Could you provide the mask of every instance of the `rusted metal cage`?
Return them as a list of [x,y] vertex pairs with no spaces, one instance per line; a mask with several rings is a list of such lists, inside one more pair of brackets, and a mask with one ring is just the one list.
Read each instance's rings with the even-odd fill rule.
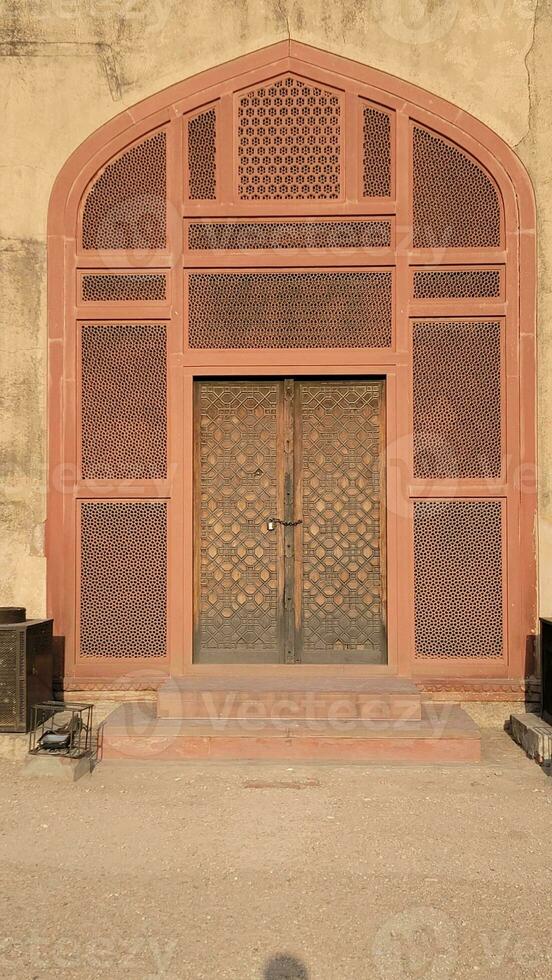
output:
[[46,701],[33,706],[31,729],[29,740],[29,753],[34,755],[41,754],[52,754],[69,758],[83,758],[92,754],[92,727],[93,705],[85,703]]

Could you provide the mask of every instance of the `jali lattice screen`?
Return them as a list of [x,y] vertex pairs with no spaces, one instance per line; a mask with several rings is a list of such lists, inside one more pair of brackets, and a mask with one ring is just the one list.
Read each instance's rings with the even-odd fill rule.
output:
[[[373,620],[384,620],[391,667],[422,676],[521,676],[525,661],[519,638],[530,636],[535,566],[531,535],[533,499],[516,477],[533,458],[531,348],[532,228],[530,189],[513,154],[467,115],[410,85],[287,41],[173,88],[113,120],[79,149],[58,184],[51,247],[52,403],[50,542],[63,541],[67,553],[51,574],[52,608],[61,630],[77,637],[76,649],[66,648],[71,673],[90,679],[121,676],[132,665],[172,670],[190,664],[194,633],[192,585],[199,555],[212,623],[228,620],[239,634],[245,585],[261,581],[251,600],[270,619],[281,597],[273,589],[270,543],[260,529],[276,474],[262,433],[272,416],[272,384],[321,385],[296,437],[310,453],[307,477],[311,514],[328,505],[339,515],[322,541],[302,527],[307,545],[312,648],[336,626],[321,599],[323,589],[340,591],[338,608],[347,610],[348,644]],[[339,566],[342,529],[364,521],[366,453],[375,458],[378,432],[360,421],[364,410],[329,397],[330,385],[357,383],[383,391],[379,433],[385,432],[387,538],[359,552],[358,570]],[[209,431],[203,434],[205,497],[199,521],[194,499],[193,383],[200,377]],[[209,480],[222,480],[210,467],[215,456],[231,476],[219,486],[234,495],[223,515],[209,511]],[[253,402],[236,407],[224,386],[253,385]],[[337,435],[327,438],[322,430],[327,412],[344,419]],[[247,510],[258,525],[244,536],[239,516]],[[242,474],[257,452],[255,483]],[[214,648],[208,629],[200,643],[211,658]],[[260,480],[266,480],[266,497],[252,498]],[[63,268],[66,280],[56,285],[55,270]],[[343,445],[355,465],[343,465]],[[60,490],[59,473],[72,475]],[[361,584],[351,600],[351,580]]]

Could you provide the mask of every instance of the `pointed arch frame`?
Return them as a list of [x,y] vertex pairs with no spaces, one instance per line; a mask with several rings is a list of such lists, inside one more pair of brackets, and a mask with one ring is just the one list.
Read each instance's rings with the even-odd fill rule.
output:
[[[200,73],[151,96],[106,123],[75,150],[55,180],[48,215],[49,432],[49,468],[47,538],[48,577],[48,614],[54,616],[56,633],[66,638],[66,685],[77,687],[127,686],[131,688],[155,686],[159,677],[191,668],[192,595],[179,595],[179,586],[190,569],[185,557],[191,550],[191,472],[184,472],[183,459],[193,455],[192,439],[184,421],[195,375],[225,367],[230,375],[265,373],[267,368],[249,350],[229,360],[225,351],[206,362],[205,352],[186,358],[180,339],[184,330],[181,291],[183,240],[182,176],[184,171],[184,149],[180,131],[182,115],[287,71],[342,89],[347,99],[355,92],[393,110],[396,123],[396,166],[408,172],[408,180],[395,180],[396,197],[351,207],[347,190],[359,180],[358,161],[347,160],[344,198],[338,202],[244,205],[238,216],[394,214],[396,239],[393,257],[397,280],[394,353],[369,358],[374,369],[387,374],[394,436],[394,477],[388,481],[397,519],[390,531],[390,617],[395,617],[389,671],[450,688],[493,685],[509,690],[523,686],[536,621],[535,466],[535,201],[530,180],[518,157],[498,135],[468,113],[414,85],[377,70],[294,41],[284,41]],[[170,499],[169,655],[163,662],[137,661],[111,672],[105,663],[80,662],[77,653],[77,503],[80,498],[103,499],[105,486],[82,485],[77,469],[77,323],[85,316],[77,296],[77,270],[114,267],[113,252],[85,253],[79,246],[79,223],[85,191],[104,166],[131,144],[160,129],[167,131],[167,249],[117,255],[116,269],[164,270],[170,282],[168,302],[154,314],[172,325],[169,347],[169,438],[170,480],[115,489],[112,498]],[[504,354],[508,393],[504,416],[515,452],[504,446],[506,471],[492,487],[482,487],[481,481],[414,481],[411,468],[411,395],[397,399],[397,391],[410,391],[410,319],[426,315],[426,307],[407,294],[411,266],[431,263],[429,250],[410,246],[411,218],[408,190],[412,180],[411,119],[455,143],[478,160],[498,187],[503,209],[503,246],[497,249],[445,249],[442,264],[493,263],[504,264],[508,297],[493,305],[493,315],[509,318]],[[410,510],[413,498],[476,497],[482,494],[504,501],[508,587],[504,610],[508,631],[508,653],[498,662],[473,659],[469,663],[417,662],[413,654],[413,563]],[[284,368],[317,373],[355,372],[358,352],[346,352],[339,358],[310,353],[310,359],[289,357]],[[449,300],[431,304],[431,316],[489,317],[491,307],[484,300],[467,306]],[[127,305],[119,311],[122,319],[144,318],[144,308]],[[203,205],[194,212],[206,216],[220,214],[220,209]],[[86,311],[87,320],[106,313],[92,305]],[[286,258],[274,255],[270,266],[286,265]],[[348,256],[351,265],[360,264],[360,256]],[[230,257],[227,268],[244,263]],[[325,269],[334,260],[317,259]]]

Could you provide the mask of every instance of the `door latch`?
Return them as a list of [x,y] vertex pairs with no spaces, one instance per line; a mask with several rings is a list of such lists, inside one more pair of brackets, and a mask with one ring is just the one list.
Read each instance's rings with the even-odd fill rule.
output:
[[290,521],[286,521],[276,518],[269,518],[267,521],[267,531],[274,531],[276,528],[276,524],[284,527],[292,527],[297,526],[303,523],[303,520]]

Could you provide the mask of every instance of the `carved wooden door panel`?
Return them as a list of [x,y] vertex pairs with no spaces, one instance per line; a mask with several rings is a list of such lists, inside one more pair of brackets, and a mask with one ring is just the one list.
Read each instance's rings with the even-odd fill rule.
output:
[[195,661],[206,663],[381,663],[386,661],[385,621],[384,486],[384,384],[379,380],[323,381],[214,380],[196,384],[195,505]]
[[296,438],[296,515],[302,522],[296,529],[296,658],[309,663],[386,663],[385,615],[384,382],[378,380],[332,381],[302,381],[297,384]]

